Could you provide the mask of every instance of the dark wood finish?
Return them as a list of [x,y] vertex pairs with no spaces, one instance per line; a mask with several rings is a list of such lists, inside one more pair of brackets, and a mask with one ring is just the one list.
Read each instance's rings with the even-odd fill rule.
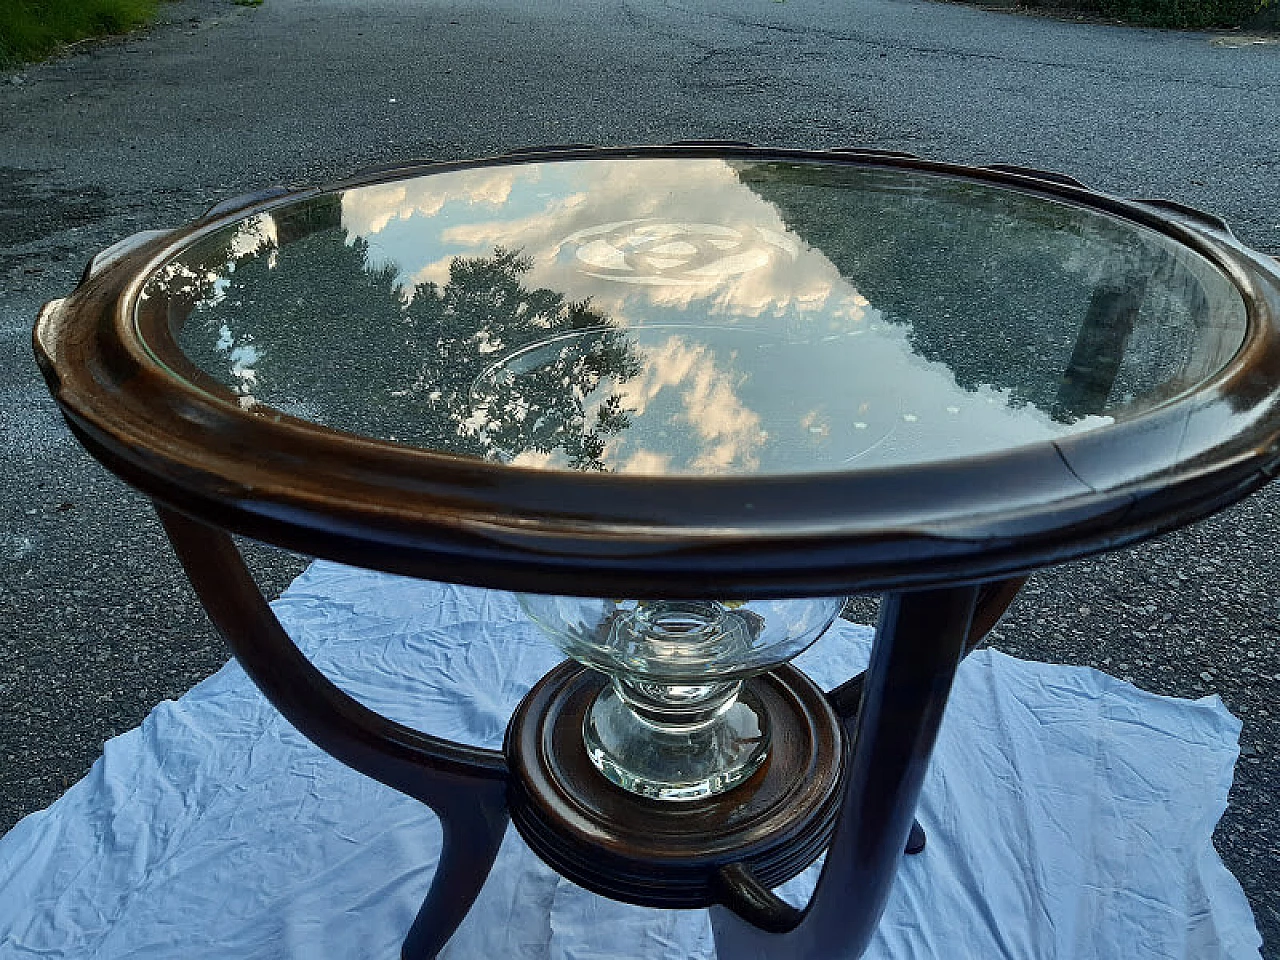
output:
[[742,695],[767,712],[773,734],[768,761],[753,777],[722,795],[697,801],[661,802],[634,795],[609,782],[592,765],[581,739],[586,712],[608,680],[603,675],[569,662],[542,679],[518,708],[508,729],[506,749],[511,772],[510,806],[512,821],[531,848],[569,880],[604,896],[646,906],[676,908],[705,907],[720,900],[718,871],[731,864],[741,864],[768,886],[776,886],[800,872],[824,850],[836,822],[844,748],[839,723],[819,688],[791,666],[748,680]]
[[[965,651],[966,655],[977,647],[1003,616],[1026,581],[1026,577],[990,582],[980,585]],[[866,677],[862,672],[827,692],[828,701],[839,717],[846,718],[854,716],[860,705]],[[907,853],[915,853],[919,850],[908,849]]]
[[897,864],[911,836],[918,797],[956,669],[966,649],[978,592],[975,586],[890,595],[883,602],[864,695],[856,716],[843,721],[852,746],[840,817],[814,894],[804,911],[796,911],[779,900],[771,906],[763,885],[739,884],[711,914],[718,955],[739,960],[775,960],[782,957],[858,956],[866,948],[886,902]]
[[442,948],[471,907],[495,860],[506,828],[506,764],[500,752],[458,744],[430,736],[375,714],[339,689],[307,660],[293,643],[262,596],[231,538],[221,531],[161,507],[158,512],[177,555],[209,615],[247,674],[284,717],[318,747],[356,770],[428,805],[441,818],[444,848],[431,886],[403,948],[404,960],[430,960]]
[[1006,580],[989,582],[980,585],[966,649],[966,653],[973,650],[998,623],[1014,600],[1026,581],[1026,576]]
[[160,506],[158,512],[179,559],[211,619],[253,681],[291,723],[326,752],[372,778],[431,805],[448,800],[456,784],[472,788],[479,782],[504,783],[508,771],[500,751],[465,746],[424,734],[375,713],[339,689],[308,661],[293,643],[262,596],[228,534]]
[[790,932],[803,921],[804,912],[783,900],[757,878],[747,865],[736,863],[722,868],[717,876],[716,898],[720,904],[727,905],[737,917],[766,933],[780,934]]
[[904,851],[907,855],[915,855],[923,852],[927,844],[927,837],[923,828],[918,821],[913,821]]
[[502,843],[508,819],[503,790],[460,791],[455,801],[436,809],[443,829],[443,847],[430,888],[402,945],[401,960],[433,960],[444,947],[467,915],[490,873]]
[[[335,185],[337,189],[474,166],[616,157],[719,158],[847,165],[939,174],[1077,204],[1157,231],[1208,258],[1233,280],[1248,306],[1248,332],[1237,356],[1208,382],[1130,421],[999,454],[915,467],[786,477],[637,477],[531,471],[357,438],[284,416],[263,417],[243,410],[230,392],[195,370],[176,346],[172,318],[139,305],[141,282],[181,249],[229,223],[323,191],[272,191],[217,206],[184,230],[134,237],[95,257],[75,293],[44,308],[33,332],[37,361],[74,434],[111,470],[156,500],[165,528],[205,607],[254,682],[299,730],[340,761],[433,807],[444,825],[444,851],[429,895],[405,943],[404,957],[421,960],[438,954],[474,900],[498,852],[507,818],[508,772],[503,754],[436,739],[372,713],[329,682],[297,651],[257,589],[226,531],[242,533],[310,554],[398,573],[522,590],[634,597],[799,596],[888,590],[868,672],[824,695],[790,667],[757,682],[760,696],[778,713],[779,751],[754,778],[722,797],[696,804],[656,804],[617,789],[594,770],[581,747],[581,713],[602,679],[565,666],[536,686],[513,720],[507,748],[518,775],[511,793],[517,825],[543,857],[583,885],[622,899],[665,906],[711,904],[719,953],[732,960],[859,953],[875,930],[901,853],[923,838],[912,815],[957,662],[998,620],[1030,569],[1135,542],[1194,520],[1247,495],[1280,471],[1280,266],[1240,245],[1220,221],[1174,203],[1120,200],[1056,175],[1013,167],[971,168],[871,150],[784,151],[708,143],[653,148],[559,148],[484,161],[388,168]],[[1096,409],[1106,396],[1119,343],[1095,344],[1087,318],[1059,399],[1063,416]],[[821,881],[804,911],[786,905],[769,889],[812,860],[834,830]],[[1136,310],[1136,300],[1113,299],[1094,310]]]
[[[814,153],[716,145],[557,151],[483,161],[489,165],[622,157],[711,157],[845,165],[941,174],[1078,204],[1158,231],[1217,263],[1236,284],[1248,307],[1249,327],[1241,351],[1212,381],[1132,420],[1003,453],[907,468],[779,477],[640,477],[527,470],[357,438],[284,416],[261,416],[242,410],[229,390],[198,378],[174,342],[171,317],[137,309],[140,280],[186,246],[219,227],[317,191],[268,199],[130,248],[41,315],[35,335],[38,360],[72,428],[93,454],[159,502],[212,524],[319,556],[404,574],[542,592],[575,591],[608,596],[795,596],[893,590],[1017,576],[1043,565],[1136,542],[1205,515],[1261,487],[1280,467],[1280,334],[1280,269],[1201,217],[1123,200],[1028,172],[967,167],[857,151]],[[338,186],[383,182],[478,164],[437,164],[386,170]]]

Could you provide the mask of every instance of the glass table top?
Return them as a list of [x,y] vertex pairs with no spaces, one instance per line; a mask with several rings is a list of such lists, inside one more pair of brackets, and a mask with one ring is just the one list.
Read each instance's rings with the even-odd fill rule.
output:
[[376,439],[532,468],[679,475],[795,474],[909,465],[996,452],[1130,419],[1186,391],[1223,367],[1243,342],[1247,322],[1244,300],[1227,276],[1197,253],[1153,230],[1073,203],[954,176],[823,163],[691,158],[549,160],[477,166],[293,199],[203,236],[146,280],[138,310],[167,310],[184,354],[205,376],[233,393],[242,408],[267,416],[287,415]]

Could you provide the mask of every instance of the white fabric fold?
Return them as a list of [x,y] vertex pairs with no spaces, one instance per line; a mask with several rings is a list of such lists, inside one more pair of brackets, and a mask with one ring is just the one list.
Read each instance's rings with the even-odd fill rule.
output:
[[[983,650],[962,664],[926,783],[919,817],[930,837],[925,854],[905,858],[868,959],[979,958],[986,960],[1259,958],[1261,943],[1248,903],[1210,843],[1231,783],[1240,726],[1215,696],[1192,702],[1152,695],[1094,670],[1026,662]],[[334,762],[288,727],[233,662],[177,700],[159,705],[140,727],[110,741],[92,771],[48,809],[28,816],[0,840],[0,958],[171,959],[395,958],[429,883],[440,846],[440,827],[428,809]],[[344,689],[389,716],[441,737],[498,747],[511,710],[535,680],[560,659],[507,593],[417,581],[317,562],[274,605],[299,647]],[[602,900],[557,877],[509,830],[493,874],[444,957],[591,960],[625,957],[677,960],[715,956],[705,913],[655,911]],[[863,667],[872,632],[841,621],[796,663],[822,685],[832,686]],[[817,867],[786,885],[791,900],[809,895]]]

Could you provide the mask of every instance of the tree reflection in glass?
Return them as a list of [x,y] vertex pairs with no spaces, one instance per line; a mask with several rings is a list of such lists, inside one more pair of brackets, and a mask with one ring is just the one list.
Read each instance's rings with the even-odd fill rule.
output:
[[[165,305],[198,377],[231,387],[246,410],[285,413],[364,436],[531,469],[628,472],[644,475],[772,475],[895,468],[980,456],[1051,441],[1141,414],[1219,369],[1243,339],[1245,305],[1231,281],[1206,259],[1148,228],[1036,191],[996,187],[982,179],[836,162],[619,158],[506,164],[374,182],[342,192],[295,197],[209,236],[163,268],[147,294]],[[614,677],[588,715],[585,742],[599,769],[625,788],[664,800],[725,791],[759,768],[769,733],[754,709],[750,676],[787,659],[821,634],[839,609],[839,600],[733,603],[526,597],[525,607],[569,655]]]
[[[238,392],[245,407],[265,406],[351,432],[459,454],[508,461],[522,455],[557,455],[572,470],[604,470],[603,454],[608,438],[626,429],[629,421],[619,393],[594,396],[602,382],[625,383],[640,367],[626,334],[584,300],[572,302],[556,291],[526,287],[521,280],[531,264],[517,252],[496,248],[491,257],[453,258],[446,283],[423,282],[406,291],[394,266],[372,262],[367,241],[349,237],[335,224],[279,243],[279,222],[245,223],[235,238],[192,251],[184,269],[170,271],[171,282],[193,306],[179,337],[186,355]],[[483,376],[501,357],[510,357],[529,345],[552,343],[554,349],[539,351],[539,364],[518,376]],[[193,264],[221,257],[218,278],[192,293],[192,279],[213,271]]]
[[1199,381],[1219,356],[1204,357],[1209,323],[1233,324],[1237,312],[1235,292],[1216,271],[1186,251],[1121,221],[1087,214],[1075,205],[943,176],[914,184],[894,173],[773,162],[741,165],[736,172],[743,183],[777,208],[789,230],[816,248],[895,325],[905,330],[914,353],[925,360],[944,363],[960,388],[970,392],[989,387],[1006,393],[1010,408],[1035,407],[1068,426],[1095,415],[1125,416],[1127,406],[1151,406]]
[[[445,283],[423,282],[406,291],[394,266],[373,263],[369,242],[341,230],[338,207],[325,196],[274,218],[258,217],[195,248],[152,283],[147,294],[182,319],[179,341],[190,359],[234,390],[248,410],[279,410],[348,431],[486,459],[603,472],[606,444],[630,425],[621,386],[641,373],[643,364],[632,338],[586,300],[572,301],[555,291],[523,285],[531,261],[501,246],[487,257],[454,257]],[[589,756],[604,776],[627,790],[661,800],[692,800],[726,791],[752,775],[766,761],[771,741],[768,720],[748,679],[789,659],[820,637],[842,609],[842,598],[735,603],[715,601],[609,600],[522,595],[523,607],[566,654],[612,678],[587,714],[583,733]]]
[[[527,290],[519,281],[532,264],[517,253],[498,248],[490,259],[453,258],[448,282],[443,288],[429,282],[418,286],[406,312],[424,349],[417,381],[411,388],[436,416],[457,421],[457,435],[480,456],[509,462],[522,454],[545,454],[563,451],[572,470],[602,470],[606,438],[624,431],[630,423],[620,394],[612,393],[592,404],[592,397],[603,381],[624,382],[639,373],[640,365],[626,336],[585,301],[569,302],[560,294],[547,289]],[[537,347],[538,363],[515,374],[512,359],[530,347]],[[459,421],[458,412],[467,410],[469,415]]]

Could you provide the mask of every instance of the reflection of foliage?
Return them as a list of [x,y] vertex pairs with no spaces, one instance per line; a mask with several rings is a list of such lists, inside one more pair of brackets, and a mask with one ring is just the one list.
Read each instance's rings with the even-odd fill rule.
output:
[[[848,169],[761,163],[740,168],[737,175],[756,193],[774,204],[791,230],[819,249],[889,322],[903,325],[912,348],[925,359],[947,364],[960,386],[970,390],[986,385],[1009,391],[1012,401],[1059,412],[1065,420],[1105,410],[1107,403],[1172,387],[1192,346],[1196,293],[1197,278],[1171,263],[1160,247],[1135,243],[1133,231],[1101,217],[1083,215],[1078,208],[946,178],[930,178],[928,189],[916,189],[906,177]],[[1082,371],[1075,348],[1087,318],[1102,318],[1113,363],[1107,371]],[[1094,373],[1099,388],[1066,406],[1059,394],[1068,371]],[[1118,302],[1100,303],[1100,293],[1145,286],[1148,294],[1123,311]]]
[[[585,400],[607,376],[625,380],[639,372],[639,365],[623,335],[609,327],[607,318],[591,309],[587,302],[570,302],[550,289],[529,290],[520,285],[520,277],[530,269],[532,261],[499,247],[492,258],[454,259],[447,285],[420,284],[406,313],[422,343],[427,344],[414,390],[425,391],[431,408],[445,414],[469,408],[471,417],[460,425],[460,439],[468,452],[508,459],[523,451],[549,454],[563,449],[572,468],[602,470],[606,436],[618,434],[630,424],[619,395],[610,395],[589,415]],[[476,380],[492,359],[569,331],[584,331],[582,336],[563,339],[540,353],[538,365],[521,376],[507,370]]]
[[[349,431],[477,457],[508,459],[530,451],[577,469],[602,469],[607,438],[630,425],[620,394],[595,400],[591,395],[607,378],[621,383],[640,369],[625,335],[586,302],[573,302],[549,289],[530,289],[521,283],[532,262],[515,252],[496,249],[492,257],[454,258],[446,284],[422,283],[407,296],[394,265],[372,263],[366,240],[348,237],[338,224],[338,211],[320,210],[298,231],[289,225],[305,212],[288,207],[292,220],[279,219],[278,242],[266,236],[229,257],[214,288],[205,286],[180,335],[181,346],[198,365],[245,397],[246,406],[261,404]],[[485,374],[500,359],[546,340],[535,365],[517,374]],[[185,258],[192,263],[213,262],[197,248]],[[213,248],[229,249],[224,238]]]

